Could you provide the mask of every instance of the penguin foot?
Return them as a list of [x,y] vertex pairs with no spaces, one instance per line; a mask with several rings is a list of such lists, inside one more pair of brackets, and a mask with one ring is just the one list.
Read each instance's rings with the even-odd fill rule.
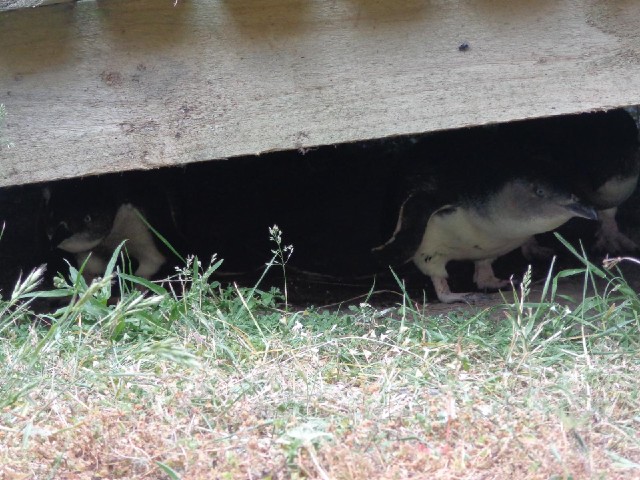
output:
[[438,296],[439,301],[443,303],[464,303],[472,305],[487,301],[491,298],[488,294],[474,292],[454,293],[450,292],[450,293],[443,295]]
[[431,277],[437,294],[438,300],[443,303],[459,303],[476,304],[487,300],[491,297],[485,294],[472,292],[456,293],[451,292],[446,278],[438,277]]
[[596,250],[611,254],[623,253],[624,252],[638,252],[640,248],[636,243],[617,229],[618,228],[613,229],[607,228],[603,225],[596,234],[596,242],[594,247]]
[[476,261],[474,275],[473,279],[479,289],[486,290],[498,290],[512,286],[511,285],[511,281],[497,278],[494,273],[492,266],[493,259],[484,260]]
[[526,259],[530,261],[536,259],[544,260],[552,258],[556,252],[552,248],[541,246],[534,237],[531,237],[526,243],[521,246],[521,251],[523,255]]
[[475,282],[479,289],[488,290],[500,290],[511,286],[511,280],[504,280],[495,278],[493,279],[489,279],[479,282]]
[[596,233],[596,241],[594,248],[599,251],[611,254],[637,252],[639,249],[638,245],[620,231],[616,219],[617,207],[598,211],[599,227]]

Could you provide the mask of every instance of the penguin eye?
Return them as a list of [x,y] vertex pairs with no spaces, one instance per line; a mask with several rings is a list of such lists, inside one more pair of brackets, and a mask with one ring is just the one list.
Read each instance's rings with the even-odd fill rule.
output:
[[543,187],[538,186],[536,187],[535,188],[535,192],[536,196],[540,197],[544,197],[546,192],[545,191]]
[[92,219],[91,215],[89,214],[88,214],[83,218],[83,222],[86,224],[87,224],[91,223]]

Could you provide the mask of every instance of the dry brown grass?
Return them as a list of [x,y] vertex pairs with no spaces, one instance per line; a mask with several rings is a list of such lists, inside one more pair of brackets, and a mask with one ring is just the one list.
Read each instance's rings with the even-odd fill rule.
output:
[[[625,382],[639,373],[637,367],[590,361],[590,365],[578,361],[570,371],[550,366],[546,372],[512,374],[502,366],[493,365],[489,373],[481,363],[464,372],[455,360],[429,366],[447,370],[447,385],[421,385],[397,370],[398,352],[387,352],[379,359],[388,366],[375,365],[378,374],[363,375],[364,367],[354,376],[351,367],[337,366],[331,355],[323,355],[311,348],[298,355],[259,361],[247,374],[223,376],[202,369],[184,370],[166,366],[154,374],[132,371],[129,378],[81,387],[70,371],[57,370],[58,381],[65,376],[71,388],[35,389],[23,403],[3,410],[0,428],[0,479],[58,478],[62,479],[167,478],[156,462],[169,466],[183,479],[290,478],[374,479],[435,478],[450,479],[557,478],[630,478],[629,468],[618,469],[610,451],[640,465],[640,447],[637,437],[637,401],[627,397],[628,391],[615,389],[617,375]],[[608,371],[607,378],[587,378]],[[605,388],[593,391],[600,382]]]

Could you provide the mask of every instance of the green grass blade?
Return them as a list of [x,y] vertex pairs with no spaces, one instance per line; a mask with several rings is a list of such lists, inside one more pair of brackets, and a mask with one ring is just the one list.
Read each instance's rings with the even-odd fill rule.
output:
[[168,291],[162,286],[141,277],[120,272],[118,276],[124,280],[130,282],[134,284],[140,285],[157,295],[168,295]]
[[170,480],[180,480],[181,477],[179,476],[177,472],[167,465],[166,464],[159,461],[155,461],[156,465],[168,476]]
[[171,244],[162,234],[152,226],[142,214],[141,212],[136,209],[136,212],[138,216],[143,222],[150,231],[171,251],[182,263],[187,264],[186,260]]

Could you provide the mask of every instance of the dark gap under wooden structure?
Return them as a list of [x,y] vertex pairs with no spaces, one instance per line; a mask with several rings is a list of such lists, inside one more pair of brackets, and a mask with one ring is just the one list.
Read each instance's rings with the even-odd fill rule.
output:
[[[219,280],[253,285],[276,245],[269,240],[268,228],[277,224],[283,232],[283,245],[294,245],[294,252],[287,266],[292,301],[320,303],[339,301],[366,294],[375,283],[377,289],[398,291],[399,287],[389,271],[377,265],[370,252],[371,248],[387,240],[395,225],[397,209],[404,193],[398,189],[402,184],[403,160],[414,161],[416,136],[322,147],[306,151],[297,150],[168,168],[147,172],[135,172],[61,181],[56,184],[74,191],[78,185],[97,179],[107,185],[114,184],[145,194],[148,204],[161,203],[166,195],[175,203],[181,237],[166,235],[182,254],[196,254],[205,263],[214,253],[224,260]],[[2,285],[4,293],[10,289],[20,270],[25,271],[44,262],[48,262],[50,272],[67,270],[61,250],[51,250],[42,228],[42,184],[0,189],[0,211],[8,224],[0,246],[0,262],[3,266]],[[430,283],[411,263],[397,269],[411,292],[420,299],[425,288],[428,300],[434,298]],[[620,209],[623,227],[637,242],[640,234],[637,230],[640,201],[636,195]],[[521,275],[527,267],[526,259],[517,251],[496,261],[496,271],[503,276]],[[471,264],[461,263],[450,267],[455,289],[473,289]],[[595,229],[589,222],[577,220],[564,232],[571,235],[576,232],[588,239]],[[282,286],[281,270],[274,267],[263,287]],[[175,259],[162,273],[169,274],[180,262]],[[540,262],[537,275],[545,275],[547,263]],[[565,254],[564,265],[572,265],[576,262]],[[556,240],[548,238],[542,241],[552,246]]]

